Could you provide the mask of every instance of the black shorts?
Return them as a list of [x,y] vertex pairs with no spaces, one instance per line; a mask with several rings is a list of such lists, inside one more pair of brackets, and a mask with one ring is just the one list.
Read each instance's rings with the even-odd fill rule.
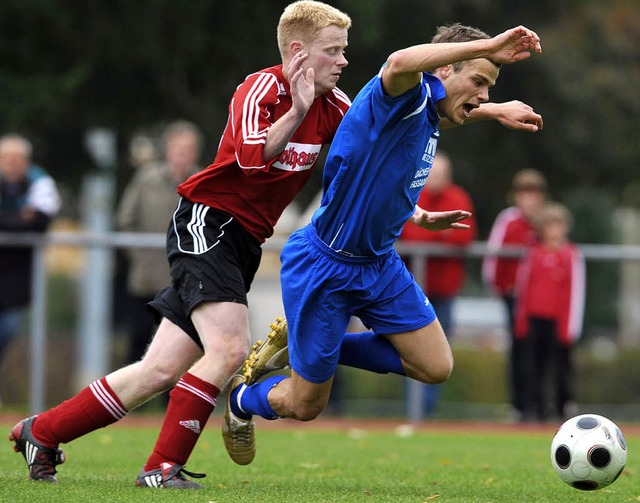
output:
[[174,214],[167,233],[167,252],[172,280],[172,284],[157,294],[147,307],[159,318],[165,317],[180,327],[202,348],[199,336],[190,318],[190,313],[196,306],[205,301],[222,302],[235,302],[248,305],[247,295],[260,262],[262,250],[259,242],[228,214],[199,203],[193,203],[182,197]]

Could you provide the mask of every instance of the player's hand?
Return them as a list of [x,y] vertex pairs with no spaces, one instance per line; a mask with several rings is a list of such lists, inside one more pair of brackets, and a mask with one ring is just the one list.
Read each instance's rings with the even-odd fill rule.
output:
[[485,108],[484,112],[490,112],[494,119],[506,128],[531,132],[537,132],[543,128],[543,120],[541,115],[535,112],[532,107],[518,100],[514,100],[509,102],[499,103],[488,103],[481,105]]
[[450,229],[468,229],[469,225],[460,222],[471,217],[471,213],[463,210],[455,210],[440,212],[429,212],[417,206],[412,219],[415,224],[428,230],[435,231]]
[[315,98],[314,68],[310,68],[305,71],[303,64],[309,55],[300,51],[293,58],[288,67],[288,73],[292,99],[292,108],[297,111],[300,115],[304,116],[311,106]]
[[523,26],[510,29],[491,39],[491,53],[487,58],[498,64],[508,64],[520,61],[529,58],[532,51],[541,54],[542,50],[539,36],[533,31]]

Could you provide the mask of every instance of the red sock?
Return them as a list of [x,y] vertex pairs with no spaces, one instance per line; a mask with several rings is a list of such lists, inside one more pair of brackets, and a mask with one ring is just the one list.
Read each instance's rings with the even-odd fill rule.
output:
[[217,387],[198,378],[198,377],[186,372],[170,393],[170,398],[162,428],[153,451],[144,467],[145,471],[156,469],[164,461],[185,465],[199,437],[216,405],[216,398],[220,391]]
[[32,431],[33,435],[46,446],[56,448],[61,443],[67,443],[97,429],[107,426],[123,418],[128,412],[123,405],[120,400],[107,383],[106,376],[99,380],[94,382],[70,399],[51,409],[38,415],[33,424]]

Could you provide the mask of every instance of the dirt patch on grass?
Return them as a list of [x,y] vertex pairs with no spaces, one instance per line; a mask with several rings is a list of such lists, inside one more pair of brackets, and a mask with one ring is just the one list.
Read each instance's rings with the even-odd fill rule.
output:
[[[307,430],[330,431],[346,431],[359,429],[373,431],[402,433],[411,431],[416,432],[428,432],[520,434],[524,432],[532,434],[554,434],[561,423],[514,423],[494,421],[473,421],[457,420],[453,421],[434,420],[412,423],[405,420],[364,418],[322,417],[313,421],[303,422],[287,419],[272,421],[257,419],[257,425],[258,429],[279,430]],[[139,427],[160,429],[164,415],[155,413],[145,414],[137,414],[133,413],[111,427],[134,428]],[[622,423],[618,425],[627,436],[640,436],[640,423]],[[4,424],[12,424],[25,417],[14,413],[0,413],[0,422]],[[207,425],[207,430],[219,429],[222,419],[218,414],[211,418]]]

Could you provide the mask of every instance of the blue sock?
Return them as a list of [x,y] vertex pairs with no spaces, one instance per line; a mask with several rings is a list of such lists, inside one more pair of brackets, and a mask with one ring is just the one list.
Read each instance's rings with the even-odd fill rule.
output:
[[379,336],[372,332],[362,332],[360,333],[346,333],[340,348],[339,364],[362,369],[378,373],[392,373],[402,375],[406,375],[402,365],[400,355],[389,341],[385,337]]
[[279,418],[279,416],[274,412],[269,403],[267,397],[269,391],[287,377],[282,375],[268,377],[262,381],[250,386],[243,384],[239,386],[232,392],[230,400],[230,406],[233,414],[242,419],[249,419],[255,414],[270,420]]

